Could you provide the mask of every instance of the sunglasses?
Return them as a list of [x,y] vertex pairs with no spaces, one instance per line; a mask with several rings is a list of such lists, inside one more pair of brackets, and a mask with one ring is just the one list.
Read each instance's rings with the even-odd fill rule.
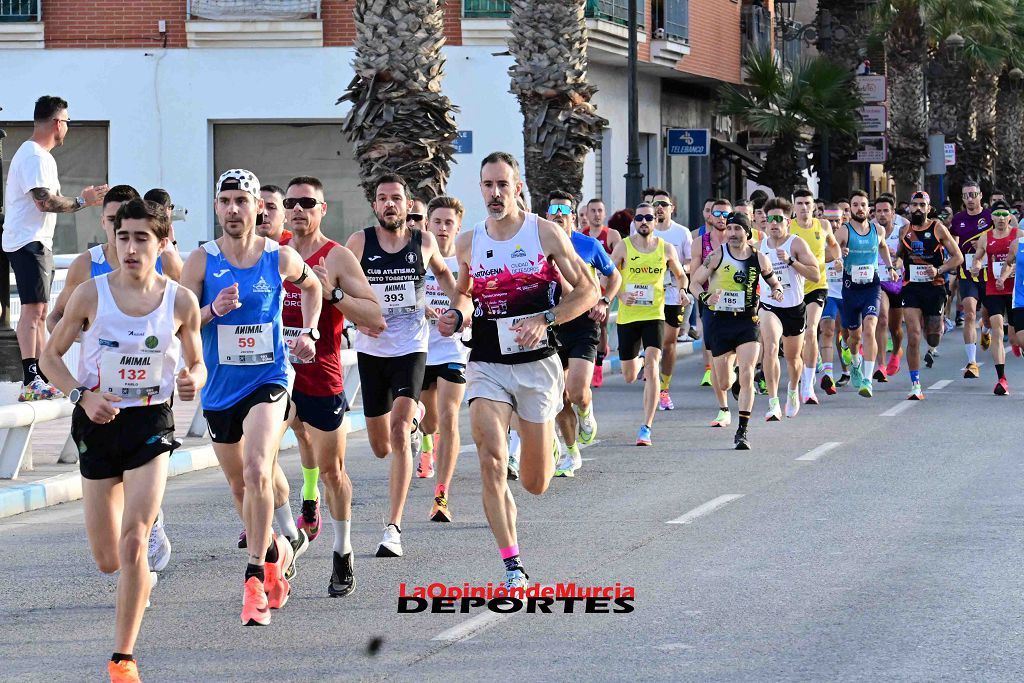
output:
[[765,219],[767,223],[771,224],[772,223],[785,223],[786,217],[782,215],[768,215]]
[[1008,217],[1012,214],[1007,210],[997,210],[990,213],[994,217],[999,217],[1003,218]]
[[1013,216],[1019,216],[1019,210],[1015,209],[1011,209],[1010,212]]
[[947,212],[942,212],[938,214],[939,218],[944,220],[949,218],[951,213]]
[[638,214],[634,216],[634,220],[638,222],[652,222],[656,220],[654,215],[650,214]]
[[419,213],[407,213],[407,222],[413,221],[416,222],[424,220],[424,215]]
[[717,218],[725,217],[729,215],[730,211],[726,210],[712,210],[711,215]]
[[572,215],[572,209],[569,205],[563,204],[554,204],[550,206],[549,205],[548,214],[554,216],[561,214],[567,216]]
[[292,209],[298,206],[307,210],[315,208],[318,204],[324,204],[324,202],[311,197],[302,197],[300,198],[285,198],[283,201],[283,205],[285,209]]
[[671,202],[664,200],[657,200],[652,203],[654,207],[659,208],[668,207],[672,206]]
[[970,191],[968,192],[964,192],[962,196],[965,198],[969,198],[972,199],[977,198],[981,196],[981,192],[974,192]]

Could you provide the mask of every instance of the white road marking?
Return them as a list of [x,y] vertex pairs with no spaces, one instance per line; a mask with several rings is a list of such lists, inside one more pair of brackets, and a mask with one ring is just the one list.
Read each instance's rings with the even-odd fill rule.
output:
[[665,522],[668,524],[688,524],[698,518],[706,515],[724,506],[733,501],[743,497],[744,494],[726,494],[720,496],[705,503],[675,519]]
[[880,414],[880,416],[887,417],[894,417],[914,406],[919,402],[915,401],[905,400],[886,411]]
[[510,615],[491,612],[486,612],[473,617],[458,625],[442,632],[432,638],[433,641],[453,642],[457,642],[471,638],[496,624],[500,620]]
[[798,461],[815,461],[829,451],[841,446],[841,442],[827,442],[795,459]]
[[953,380],[946,379],[938,381],[929,387],[928,386],[928,391],[935,391],[943,389],[947,386],[951,384]]

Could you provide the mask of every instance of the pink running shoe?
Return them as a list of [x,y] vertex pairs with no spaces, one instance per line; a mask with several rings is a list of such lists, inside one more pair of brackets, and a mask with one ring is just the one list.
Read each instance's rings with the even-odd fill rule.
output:
[[296,525],[300,530],[304,531],[310,541],[314,540],[319,534],[321,529],[321,519],[319,503],[318,497],[316,500],[303,500],[301,512],[296,519]]

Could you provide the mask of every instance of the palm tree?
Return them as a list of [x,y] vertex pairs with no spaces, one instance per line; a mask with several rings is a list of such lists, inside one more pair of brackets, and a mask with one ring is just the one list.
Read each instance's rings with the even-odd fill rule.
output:
[[1024,140],[1021,135],[1021,131],[1024,126],[1024,97],[1022,91],[1024,84],[1024,71],[1013,62],[1009,62],[1000,73],[996,108],[995,147],[997,152],[996,156],[994,184],[1014,198],[1024,197]]
[[825,58],[802,59],[790,70],[783,67],[772,50],[750,51],[743,61],[748,74],[747,85],[742,89],[727,84],[719,90],[721,113],[734,116],[752,131],[772,137],[772,145],[767,154],[765,166],[757,175],[757,181],[771,188],[779,196],[790,196],[795,188],[805,184],[797,154],[815,132],[825,130],[841,135],[855,134],[858,126],[857,111],[861,105],[860,98],[852,92],[853,72]]
[[509,50],[516,60],[509,70],[512,93],[517,96],[523,116],[525,174],[533,210],[539,213],[546,211],[548,192],[561,189],[581,197],[584,158],[600,139],[601,131],[609,123],[598,114],[590,100],[597,90],[587,82],[587,32],[584,16],[586,0],[567,0],[559,2],[540,0],[510,0],[511,8]]
[[343,130],[356,145],[356,155],[360,165],[361,184],[369,200],[373,192],[372,179],[385,172],[397,172],[405,177],[414,196],[425,201],[444,193],[449,175],[457,129],[453,114],[457,109],[441,91],[445,62],[441,49],[444,43],[442,0],[357,0],[354,12],[356,31],[354,67],[355,76],[338,103],[349,101],[353,104],[344,121]]

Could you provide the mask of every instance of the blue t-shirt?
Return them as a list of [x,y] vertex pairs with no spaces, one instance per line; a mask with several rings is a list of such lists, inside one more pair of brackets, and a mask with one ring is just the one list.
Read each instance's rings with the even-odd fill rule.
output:
[[608,254],[597,239],[575,231],[571,234],[571,242],[577,254],[586,264],[607,277],[615,270]]

